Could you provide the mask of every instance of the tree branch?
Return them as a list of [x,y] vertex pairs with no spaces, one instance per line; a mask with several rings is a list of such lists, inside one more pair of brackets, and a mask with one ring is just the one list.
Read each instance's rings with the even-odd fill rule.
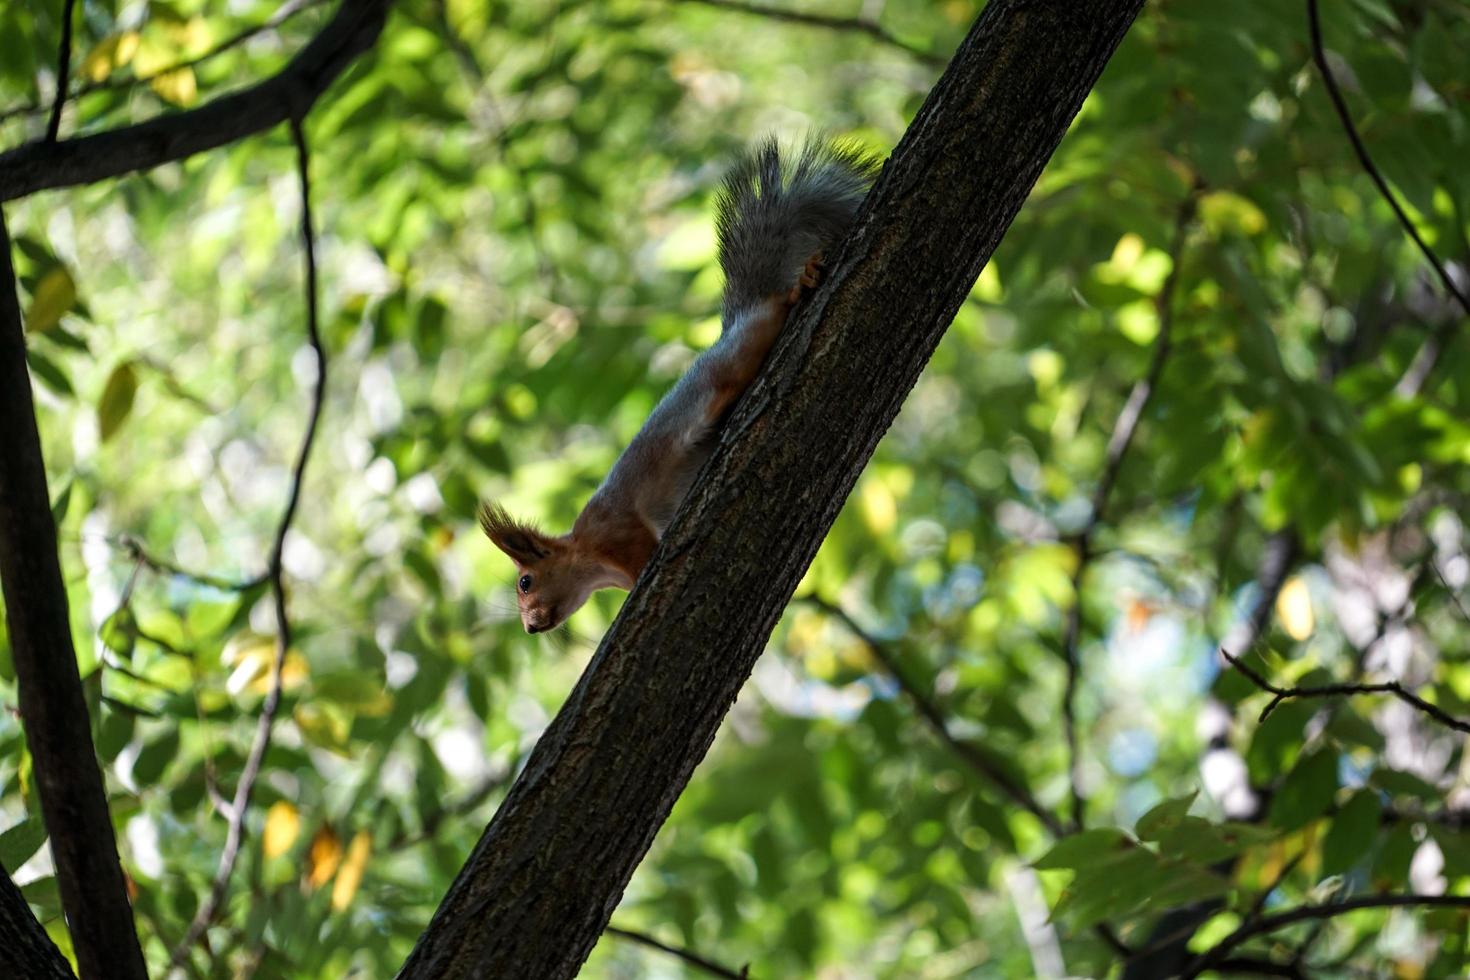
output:
[[[112,75],[100,81],[84,83],[64,96],[66,101],[73,101],[97,92],[112,91],[149,83],[158,78],[185,69],[193,69],[230,51],[265,33],[275,30],[303,11],[322,5],[327,0],[287,0],[267,20],[243,28],[203,54],[176,62],[165,67],[143,75]],[[39,100],[0,110],[0,124],[14,117],[33,115],[47,110],[45,104]]]
[[940,68],[947,63],[944,57],[907,42],[894,35],[875,20],[864,17],[849,18],[784,9],[764,4],[749,3],[744,0],[681,0],[685,3],[693,3],[784,22],[863,34],[884,44],[904,51],[924,63]]
[[[1470,299],[1454,280],[1445,266],[1424,240],[1371,157],[1357,130],[1336,80],[1326,58],[1321,31],[1318,0],[1307,0],[1310,39],[1313,56],[1337,115],[1360,163],[1392,210],[1401,225],[1435,272],[1447,292],[1458,302],[1466,316],[1470,316]],[[1447,320],[1429,339],[1395,389],[1401,395],[1412,396],[1422,389],[1455,325],[1455,320]]]
[[700,971],[709,975],[734,980],[748,980],[748,965],[736,971],[722,965],[689,949],[666,944],[645,933],[608,924],[603,931],[607,934],[649,947],[674,956]]
[[405,980],[517,975],[559,980],[573,976],[605,925],[623,889],[704,753],[856,479],[1137,11],[1142,0],[991,0],[887,164],[844,245],[830,258],[828,280],[793,313],[760,377],[742,399],[721,434],[721,445],[700,476],[578,684],[544,734],[399,976]]
[[1105,519],[1108,502],[1138,427],[1172,351],[1173,303],[1182,264],[1184,243],[1196,209],[1199,185],[1192,186],[1176,209],[1169,253],[1172,265],[1154,301],[1159,328],[1151,359],[1145,374],[1135,382],[1117,418],[1107,444],[1104,467],[1094,491],[1089,520],[1075,541],[1077,561],[1071,580],[1073,600],[1066,617],[1062,648],[1067,675],[1062,702],[1063,727],[1068,753],[1068,774],[1072,805],[1071,826],[1080,831],[1085,821],[1085,794],[1081,791],[1076,713],[1076,697],[1080,684],[1081,671],[1079,646],[1082,626],[1082,583],[1093,556],[1092,538]]
[[69,965],[44,929],[32,913],[22,893],[5,870],[0,868],[0,971],[3,975],[30,980],[76,980]]
[[1404,894],[1400,895],[1373,895],[1347,899],[1330,904],[1302,906],[1282,912],[1247,921],[1215,946],[1201,954],[1189,965],[1184,974],[1185,980],[1190,980],[1208,969],[1216,968],[1226,957],[1229,952],[1253,937],[1266,934],[1299,922],[1334,918],[1347,912],[1358,910],[1403,907],[1442,907],[1470,909],[1470,896]]
[[1331,684],[1311,687],[1294,687],[1284,688],[1273,684],[1243,661],[1222,648],[1221,655],[1258,687],[1275,696],[1261,712],[1258,720],[1264,722],[1282,701],[1298,698],[1328,698],[1368,694],[1390,694],[1449,728],[1470,734],[1470,723],[1457,718],[1435,705],[1408,691],[1395,681],[1374,684],[1354,683]]
[[314,39],[277,74],[253,86],[191,110],[160,116],[139,124],[58,142],[30,142],[0,155],[0,201],[10,200],[48,189],[91,183],[189,157],[301,116],[356,57],[372,46],[382,29],[391,0],[342,0],[334,16]]
[[7,230],[0,214],[0,431],[6,434],[0,442],[0,572],[23,725],[34,762],[43,818],[49,835],[63,907],[66,913],[82,977],[146,978],[146,973],[126,893],[101,772],[95,755],[73,641],[26,359],[24,333]]
[[198,910],[184,937],[171,953],[170,967],[179,967],[222,907],[244,837],[244,824],[254,786],[271,741],[274,720],[281,701],[284,662],[293,637],[287,607],[283,566],[284,544],[298,507],[306,468],[313,447],[324,402],[327,379],[327,355],[320,336],[317,294],[317,269],[310,193],[309,150],[300,119],[292,118],[289,125],[296,148],[302,212],[302,234],[304,249],[306,324],[309,344],[315,356],[317,374],[311,396],[308,421],[293,469],[289,492],[267,563],[267,578],[271,586],[277,631],[270,686],[261,709],[254,738],[229,809],[226,840],[208,897]]
[[64,0],[55,91],[55,95],[45,135],[45,142],[54,143],[58,137],[62,111],[65,103],[70,71],[70,61],[74,12],[74,0]]

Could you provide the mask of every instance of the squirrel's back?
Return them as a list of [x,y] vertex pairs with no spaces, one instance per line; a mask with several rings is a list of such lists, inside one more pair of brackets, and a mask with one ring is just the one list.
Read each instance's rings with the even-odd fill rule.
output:
[[835,244],[847,231],[879,168],[878,160],[849,143],[813,137],[794,153],[782,151],[774,139],[767,139],[741,156],[727,175],[715,204],[720,263],[726,279],[723,305],[726,318],[772,295],[785,292],[797,283],[808,260]]

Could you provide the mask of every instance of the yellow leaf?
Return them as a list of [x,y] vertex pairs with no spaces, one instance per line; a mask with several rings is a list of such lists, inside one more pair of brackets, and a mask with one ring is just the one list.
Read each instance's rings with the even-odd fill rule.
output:
[[133,30],[110,35],[98,43],[84,58],[79,68],[80,75],[95,84],[107,79],[113,72],[129,63],[138,49],[139,35]]
[[332,878],[341,862],[342,856],[342,847],[340,839],[329,826],[322,826],[313,837],[308,853],[307,874],[307,885],[313,889],[318,888]]
[[300,821],[299,812],[295,806],[285,801],[278,801],[271,806],[267,812],[263,836],[263,849],[266,857],[277,857],[287,852],[298,837]]
[[35,288],[26,314],[25,327],[28,332],[44,332],[56,326],[63,315],[73,307],[77,298],[75,284],[68,271],[63,266],[56,266],[44,274]]
[[[250,631],[243,631],[230,638],[221,654],[222,663],[234,668],[226,683],[226,689],[232,695],[237,696],[246,691],[262,695],[269,690],[275,657],[275,639]],[[282,671],[282,688],[287,691],[298,689],[309,676],[309,667],[303,655],[294,647],[287,650]]]
[[341,911],[350,904],[361,882],[371,850],[371,835],[365,830],[355,835],[349,846],[346,858],[342,863],[332,890],[331,903],[334,910]]
[[157,75],[150,81],[150,85],[157,94],[166,101],[179,106],[189,106],[197,100],[197,83],[193,70],[186,66]]
[[343,754],[349,742],[351,721],[342,710],[336,706],[314,703],[300,703],[294,709],[292,717],[305,740],[315,746]]
[[1305,581],[1298,575],[1285,582],[1276,602],[1276,611],[1284,629],[1294,640],[1301,641],[1307,639],[1314,630],[1315,622],[1309,590]]

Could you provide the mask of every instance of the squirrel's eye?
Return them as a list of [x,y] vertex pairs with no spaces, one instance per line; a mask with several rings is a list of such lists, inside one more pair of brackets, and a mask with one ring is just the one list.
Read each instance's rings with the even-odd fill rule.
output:
[[527,575],[523,575],[519,580],[519,589],[523,594],[529,592],[532,582],[531,576]]

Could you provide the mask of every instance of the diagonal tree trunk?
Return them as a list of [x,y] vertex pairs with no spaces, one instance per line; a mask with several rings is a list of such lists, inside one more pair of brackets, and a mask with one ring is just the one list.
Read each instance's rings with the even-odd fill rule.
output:
[[0,434],[0,576],[18,688],[19,706],[28,746],[33,755],[42,813],[49,835],[62,900],[82,977],[128,980],[147,977],[126,892],[100,769],[94,752],[72,636],[25,353],[25,341],[8,236],[0,214]]
[[591,950],[632,874],[708,746],[848,493],[1143,1],[991,0],[889,161],[842,252],[829,264],[830,280],[794,315],[761,378],[740,404],[714,456],[601,646],[462,870],[399,977],[572,977]]

